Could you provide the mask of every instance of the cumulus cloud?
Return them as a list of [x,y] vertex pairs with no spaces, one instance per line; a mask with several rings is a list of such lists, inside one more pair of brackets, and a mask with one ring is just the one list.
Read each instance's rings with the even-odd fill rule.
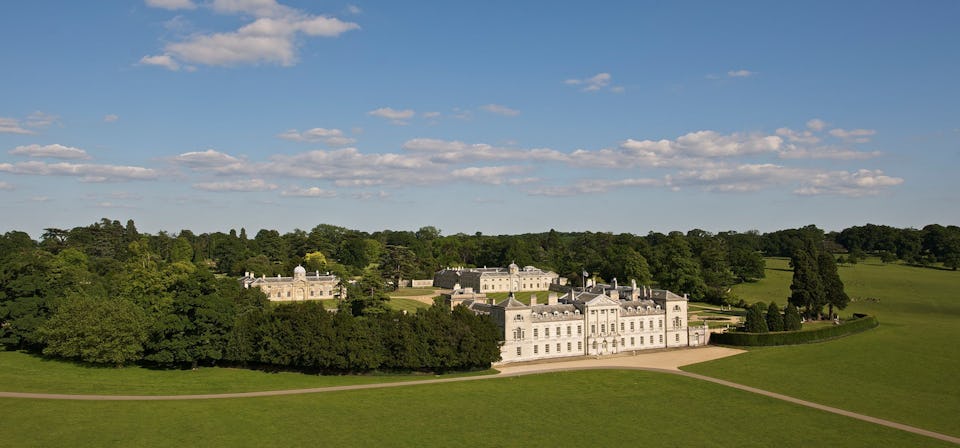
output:
[[346,7],[346,11],[350,14],[357,15],[362,14],[362,11],[363,12],[361,8],[357,6],[352,4],[348,4]]
[[188,152],[177,155],[173,159],[174,162],[189,167],[219,167],[241,163],[242,160],[228,154],[211,149],[207,149],[206,151]]
[[308,197],[331,198],[338,196],[335,191],[327,190],[317,187],[302,188],[298,187],[292,187],[281,192],[281,196],[302,197]]
[[145,56],[140,60],[140,64],[160,66],[177,71],[183,63],[216,66],[231,66],[266,63],[288,66],[295,65],[298,59],[298,36],[319,37],[336,37],[348,31],[359,29],[359,25],[332,17],[311,14],[280,4],[273,0],[215,0],[208,5],[213,11],[224,14],[239,14],[252,17],[253,21],[233,31],[204,34],[194,34],[181,41],[166,44],[161,54]]
[[313,142],[322,141],[332,146],[345,146],[355,143],[356,139],[348,137],[339,129],[313,128],[302,132],[295,129],[288,130],[278,135],[279,138],[293,141],[304,142]]
[[0,181],[0,190],[6,190],[8,191],[15,190],[15,186],[14,185],[4,181]]
[[411,109],[403,109],[399,110],[388,107],[382,107],[369,112],[368,115],[389,119],[393,124],[405,125],[410,118],[414,117],[415,111]]
[[83,149],[56,144],[45,145],[31,144],[32,145],[19,146],[7,152],[12,155],[17,155],[31,157],[70,159],[90,159],[90,156]]
[[855,197],[874,195],[881,193],[884,189],[902,184],[904,179],[885,175],[881,170],[860,169],[854,172],[838,171],[816,173],[810,176],[803,185],[793,192],[799,195],[839,195]]
[[180,64],[173,59],[170,55],[155,55],[151,56],[149,55],[141,58],[139,62],[142,65],[149,65],[162,67],[172,71],[178,71],[180,68]]
[[195,9],[196,7],[192,0],[146,0],[146,5],[153,7],[171,10],[186,9]]
[[515,184],[517,180],[524,181],[524,178],[518,178],[514,175],[527,171],[527,167],[517,166],[485,166],[483,167],[470,167],[453,170],[450,174],[450,180],[464,180],[487,184],[498,185],[506,183],[511,183]]
[[743,68],[738,70],[732,70],[727,72],[727,77],[748,77],[753,76],[757,73]]
[[38,161],[11,163],[0,163],[0,172],[6,172],[14,174],[31,175],[74,176],[85,182],[97,182],[143,180],[152,180],[159,177],[159,173],[153,169],[135,166],[126,166],[102,164],[79,164],[63,162],[57,163],[49,163]]
[[830,124],[818,118],[810,119],[806,124],[807,128],[815,132],[819,132],[826,128]]
[[664,181],[659,179],[649,178],[630,178],[626,179],[609,180],[607,179],[583,179],[576,182],[571,185],[557,186],[552,186],[534,189],[529,192],[530,195],[547,196],[570,196],[588,194],[595,194],[604,193],[612,189],[634,187],[659,187],[664,185]]
[[838,128],[829,130],[829,134],[840,139],[856,143],[865,143],[869,142],[871,136],[875,135],[876,131],[868,129],[856,129],[848,130]]
[[611,88],[612,77],[609,73],[603,72],[587,78],[579,79],[568,79],[563,82],[568,85],[582,86],[581,91],[592,92],[599,91],[609,87],[611,92],[620,93],[625,90],[619,86],[612,86]]
[[520,114],[520,110],[512,109],[506,106],[495,104],[488,104],[480,107],[481,110],[492,113],[507,116],[516,116]]
[[119,116],[115,114],[108,114],[104,116],[103,121],[107,123],[111,123],[115,122],[119,120]]
[[0,117],[0,133],[21,134],[35,134],[35,129],[40,129],[45,128],[57,122],[58,116],[39,111],[35,111],[23,119],[7,117]]
[[470,144],[459,141],[452,141],[424,138],[417,138],[406,141],[402,147],[409,152],[423,154],[434,161],[444,163],[454,163],[463,161],[490,160],[560,161],[567,161],[567,156],[561,152],[545,148],[523,149],[515,149],[498,147],[482,143]]
[[34,134],[35,132],[31,130],[25,128],[21,123],[19,119],[4,117],[0,117],[0,133],[23,134]]
[[266,191],[278,189],[277,185],[269,183],[261,179],[246,179],[240,180],[214,182],[203,182],[193,184],[193,187],[202,190],[220,192],[243,192]]

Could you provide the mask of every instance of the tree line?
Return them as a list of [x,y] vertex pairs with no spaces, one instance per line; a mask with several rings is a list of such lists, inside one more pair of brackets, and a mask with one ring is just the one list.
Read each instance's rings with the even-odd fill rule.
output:
[[[347,281],[349,301],[339,305],[345,312],[329,319],[330,331],[344,336],[347,329],[373,325],[380,341],[391,340],[390,323],[425,318],[426,314],[400,315],[386,307],[386,290],[412,278],[431,278],[435,271],[446,266],[504,266],[512,262],[552,270],[578,284],[583,271],[602,280],[635,281],[690,295],[691,299],[725,303],[732,285],[764,277],[764,256],[789,256],[799,272],[812,272],[808,286],[792,290],[790,302],[810,313],[832,304],[815,284],[833,281],[818,270],[837,254],[852,262],[866,252],[918,264],[940,263],[953,269],[960,253],[960,227],[931,225],[918,230],[869,225],[828,233],[812,225],[762,234],[756,231],[711,233],[702,230],[662,233],[549,232],[516,235],[442,234],[439,229],[427,226],[415,231],[382,231],[370,233],[321,223],[309,231],[295,230],[284,234],[263,228],[250,238],[245,229],[197,234],[192,231],[140,233],[132,220],[122,223],[105,219],[96,223],[70,229],[47,228],[37,241],[24,232],[13,231],[0,235],[0,342],[7,348],[46,351],[51,355],[96,360],[98,355],[88,354],[90,346],[110,346],[98,338],[105,334],[123,334],[126,340],[110,340],[121,362],[145,362],[169,365],[222,362],[298,365],[318,369],[359,369],[373,365],[389,368],[417,363],[395,363],[385,351],[367,358],[383,362],[287,364],[285,359],[306,359],[313,355],[278,355],[263,347],[286,347],[268,328],[283,333],[292,324],[275,321],[297,313],[267,304],[259,291],[242,289],[236,279],[245,272],[267,275],[290,275],[296,265],[334,274]],[[467,364],[460,362],[436,362],[421,348],[414,359],[428,369]],[[247,341],[252,345],[227,347],[227,342]],[[807,260],[795,258],[799,250],[807,251]],[[339,325],[348,317],[362,323]],[[414,333],[422,338],[427,332],[417,329]],[[457,340],[449,344],[473,344]]]

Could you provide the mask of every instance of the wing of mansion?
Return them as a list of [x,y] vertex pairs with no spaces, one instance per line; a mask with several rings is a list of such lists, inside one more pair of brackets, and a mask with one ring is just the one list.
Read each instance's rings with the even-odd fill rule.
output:
[[[630,286],[606,285],[588,284],[584,287],[568,287],[555,278],[545,285],[552,286],[545,303],[538,303],[537,295],[532,295],[529,306],[515,299],[513,292],[525,288],[522,277],[509,277],[509,283],[516,289],[508,289],[511,294],[507,299],[494,304],[486,298],[486,292],[496,292],[503,274],[519,273],[514,264],[507,269],[493,268],[472,271],[484,274],[492,272],[496,275],[485,282],[482,275],[468,277],[474,286],[453,285],[453,292],[444,296],[451,306],[462,304],[477,313],[490,315],[502,330],[504,342],[501,348],[501,363],[515,362],[575,356],[598,356],[621,353],[633,353],[645,350],[700,346],[708,344],[709,334],[707,326],[688,326],[688,298],[666,290],[638,287],[634,281]],[[544,279],[556,274],[549,272],[544,275],[530,276],[535,280],[527,280],[526,290],[544,290]],[[536,268],[526,267],[523,272],[543,272]],[[437,272],[436,280],[448,270]],[[559,296],[558,291],[567,291]]]

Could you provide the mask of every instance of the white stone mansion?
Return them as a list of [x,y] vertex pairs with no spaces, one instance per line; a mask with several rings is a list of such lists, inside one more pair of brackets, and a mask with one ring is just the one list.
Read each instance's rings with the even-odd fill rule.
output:
[[470,268],[456,267],[441,270],[435,273],[433,285],[441,288],[452,289],[458,285],[464,288],[471,288],[475,291],[483,293],[498,292],[539,291],[547,290],[552,283],[566,285],[566,279],[551,271],[547,271],[531,266],[525,266],[522,270],[515,264],[511,264],[506,268],[498,267]]
[[247,272],[244,277],[240,279],[245,288],[256,287],[261,289],[267,296],[269,300],[281,302],[329,299],[342,297],[337,276],[328,274],[321,275],[319,271],[310,274],[301,266],[296,266],[293,277],[267,277],[262,275],[257,278],[253,272]]
[[710,336],[706,326],[688,326],[687,309],[687,298],[665,290],[639,288],[634,284],[629,287],[617,287],[615,282],[613,286],[603,285],[585,288],[574,288],[560,297],[551,292],[546,304],[537,303],[535,295],[531,299],[531,305],[524,305],[512,296],[496,305],[469,300],[463,303],[477,313],[489,314],[504,331],[504,343],[501,348],[501,362],[505,363],[575,356],[613,354],[646,350],[706,345]]

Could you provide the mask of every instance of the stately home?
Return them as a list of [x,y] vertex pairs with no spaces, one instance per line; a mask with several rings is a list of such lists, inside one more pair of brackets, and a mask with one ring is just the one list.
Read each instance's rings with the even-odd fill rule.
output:
[[451,289],[458,285],[464,288],[471,288],[475,291],[483,293],[497,292],[542,291],[549,289],[550,284],[555,283],[562,285],[566,285],[566,278],[561,279],[557,273],[540,269],[532,266],[526,266],[521,270],[517,265],[512,263],[506,268],[499,267],[469,268],[457,267],[440,270],[435,275],[433,285],[442,288]]
[[267,277],[263,275],[257,278],[253,272],[246,272],[244,277],[240,279],[245,288],[256,287],[261,289],[267,296],[269,300],[281,302],[328,299],[343,297],[338,285],[339,278],[328,273],[323,275],[318,271],[310,274],[301,266],[296,266],[293,277]]
[[706,345],[710,334],[706,326],[688,326],[687,296],[680,296],[669,291],[636,286],[618,287],[614,281],[614,285],[598,285],[571,289],[561,296],[551,292],[545,304],[539,304],[533,295],[529,306],[516,300],[512,294],[505,300],[496,304],[467,300],[462,303],[478,313],[491,315],[504,332],[504,343],[501,348],[501,362],[505,363],[575,356],[602,355],[658,349]]

